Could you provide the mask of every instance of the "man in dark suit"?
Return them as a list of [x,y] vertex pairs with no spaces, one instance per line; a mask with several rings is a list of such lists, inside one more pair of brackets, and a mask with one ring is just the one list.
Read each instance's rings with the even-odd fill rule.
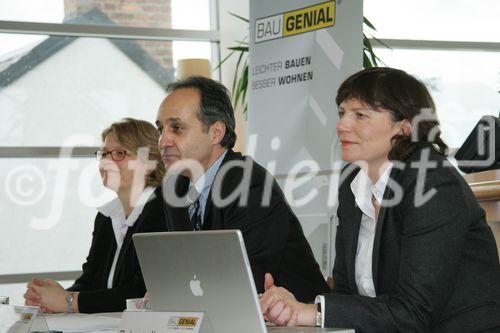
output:
[[169,230],[194,230],[239,229],[243,235],[258,293],[264,291],[264,273],[271,272],[279,284],[294,292],[298,299],[310,303],[318,293],[327,291],[328,287],[314,258],[298,220],[287,203],[281,190],[271,175],[250,158],[231,151],[236,139],[234,114],[226,88],[218,82],[200,77],[193,77],[171,84],[168,89],[170,93],[160,105],[156,123],[160,133],[159,147],[168,173],[177,175],[168,178],[164,187],[166,219]]

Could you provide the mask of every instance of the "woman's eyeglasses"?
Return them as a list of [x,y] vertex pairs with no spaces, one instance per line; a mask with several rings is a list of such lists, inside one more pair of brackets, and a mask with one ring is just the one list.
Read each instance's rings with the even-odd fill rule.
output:
[[97,160],[101,160],[106,158],[107,156],[111,156],[112,161],[120,161],[124,159],[128,154],[129,153],[125,150],[121,149],[117,149],[109,151],[107,151],[100,149],[95,152],[95,156]]

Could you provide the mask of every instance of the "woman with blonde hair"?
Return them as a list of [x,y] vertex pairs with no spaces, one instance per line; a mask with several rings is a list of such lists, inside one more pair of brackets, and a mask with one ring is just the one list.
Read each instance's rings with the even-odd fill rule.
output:
[[132,241],[132,235],[136,233],[166,231],[165,219],[162,206],[163,199],[161,185],[165,170],[157,144],[159,134],[153,125],[145,121],[127,118],[113,124],[102,132],[103,147],[94,153],[99,161],[99,169],[104,186],[116,192],[117,196],[114,200],[99,208],[95,221],[91,248],[82,269],[82,274],[67,291],[54,280],[33,279],[24,295],[27,305],[39,306],[46,312],[83,312],[87,313],[123,311],[126,306],[126,299],[142,297],[146,290],[136,253]]

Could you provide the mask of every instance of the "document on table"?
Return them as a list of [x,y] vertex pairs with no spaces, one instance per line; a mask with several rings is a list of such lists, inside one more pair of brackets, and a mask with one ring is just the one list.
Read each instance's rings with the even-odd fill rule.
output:
[[91,332],[100,331],[117,331],[121,319],[120,314],[114,314],[110,316],[95,314],[56,314],[54,315],[46,315],[45,318],[49,329],[52,330],[61,331],[71,333]]

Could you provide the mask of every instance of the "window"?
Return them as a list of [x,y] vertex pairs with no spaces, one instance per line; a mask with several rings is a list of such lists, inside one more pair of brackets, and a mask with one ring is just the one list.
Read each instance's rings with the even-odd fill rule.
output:
[[464,51],[450,51],[418,49],[414,50],[393,48],[393,50],[377,49],[377,55],[389,66],[403,69],[417,76],[426,83],[437,105],[437,112],[443,134],[444,141],[451,147],[459,148],[482,115],[493,115],[497,116],[500,112],[500,95],[498,91],[498,82],[500,70],[500,52]]
[[[83,261],[88,253],[96,208],[111,199],[112,195],[100,185],[97,161],[84,158],[2,158],[0,162],[0,176],[4,181],[0,193],[0,199],[2,203],[2,234],[9,237],[4,237],[0,245],[0,252],[6,254],[0,257],[0,275],[4,274],[79,270]],[[64,257],[59,256],[64,250]]]
[[396,39],[427,40],[492,42],[500,42],[500,23],[497,16],[500,11],[500,2],[496,0],[477,0],[473,1],[463,0],[422,0],[418,1],[406,0],[364,0],[364,14],[377,28],[377,37],[381,38]]
[[[19,293],[31,275],[46,274],[68,280],[78,273],[89,250],[96,208],[111,199],[114,194],[103,188],[93,153],[100,144],[100,132],[111,123],[125,117],[139,118],[154,122],[159,104],[164,97],[166,84],[174,80],[177,60],[184,58],[209,58],[213,64],[218,62],[219,44],[214,0],[91,0],[87,1],[67,0],[50,0],[41,2],[33,0],[0,0],[0,178],[3,185],[0,189],[0,210],[4,222],[0,226],[0,233],[6,235],[0,245],[0,252],[6,254],[0,260],[0,294],[9,295],[13,304],[21,301]],[[65,151],[64,158],[58,155]]]
[[500,23],[496,16],[500,9],[500,2],[493,0],[480,0],[472,2],[463,0],[422,1],[398,0],[364,0],[364,14],[375,26],[377,30],[374,35],[392,48],[392,50],[377,45],[375,52],[387,66],[403,69],[423,80],[430,89],[435,100],[445,142],[452,148],[459,148],[471,130],[482,115],[498,115],[500,111],[500,38]]
[[[0,146],[40,146],[99,145],[101,131],[112,122],[125,117],[139,118],[154,122],[157,108],[164,97],[166,85],[174,79],[172,44],[166,41],[48,36],[41,41],[3,59],[3,69],[0,73],[0,109]],[[181,57],[210,57],[211,42],[190,42],[176,41],[174,47],[179,45],[182,50]],[[87,143],[73,141],[75,136],[88,136]]]
[[[83,1],[79,0],[48,0],[44,1],[28,0],[1,0],[0,5],[0,20],[11,21],[21,21],[45,23],[68,23],[90,25],[113,25],[148,28],[163,28],[197,30],[211,30],[210,0],[170,0],[156,1],[152,0],[136,1],[102,0]],[[109,19],[104,22],[96,18],[95,13],[103,14]],[[196,11],[191,10],[196,7]]]

